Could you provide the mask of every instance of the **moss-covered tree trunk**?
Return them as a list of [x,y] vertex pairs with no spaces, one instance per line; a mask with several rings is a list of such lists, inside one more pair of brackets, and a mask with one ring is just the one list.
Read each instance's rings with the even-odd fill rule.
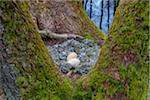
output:
[[84,10],[82,6],[82,0],[31,0],[30,2],[29,0],[30,7],[30,11],[33,17],[33,18],[37,24],[39,30],[43,30],[47,29],[57,34],[72,34],[81,35],[87,37],[92,37],[97,40],[102,45],[105,37],[104,33],[102,33],[98,27],[92,22],[88,16],[86,16],[86,12]]
[[58,71],[49,55],[47,50],[37,31],[29,13],[29,7],[27,3],[28,2],[20,1],[10,0],[8,1],[0,1],[0,90],[3,90],[3,92],[8,100],[17,100],[21,99],[28,100],[32,99],[33,100],[48,100],[53,99],[57,100],[62,98],[69,99],[71,96],[71,87],[68,81],[61,77]]
[[104,99],[111,100],[147,100],[148,90],[149,67],[148,49],[149,33],[149,5],[148,1],[144,0],[121,0],[117,9],[117,11],[111,27],[109,31],[109,35],[107,40],[102,49],[101,54],[97,63],[94,68],[87,77],[86,77],[79,81],[80,84],[79,84],[75,98],[93,99],[100,100],[106,100]]

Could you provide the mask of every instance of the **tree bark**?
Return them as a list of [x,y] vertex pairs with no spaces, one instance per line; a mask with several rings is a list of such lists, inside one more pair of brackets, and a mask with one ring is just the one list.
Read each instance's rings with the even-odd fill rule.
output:
[[84,9],[84,0],[82,0],[82,3]]
[[32,20],[29,11],[29,7],[27,2],[23,1],[10,0],[8,1],[1,1],[0,4],[0,60],[0,88],[2,88],[6,98],[9,100],[19,100],[21,99],[26,100],[30,99],[37,100],[45,99],[43,100],[56,99],[70,99],[71,97],[71,87],[68,81],[64,80],[64,79],[60,74],[56,66],[49,55],[47,50],[36,29],[35,25]]
[[85,99],[95,99],[102,100],[100,99],[113,100],[147,100],[148,90],[149,68],[149,50],[148,52],[149,42],[149,17],[148,19],[149,13],[149,6],[148,1],[142,0],[126,0],[126,2],[123,1],[125,0],[121,0],[118,7],[111,27],[109,31],[109,35],[107,40],[103,47],[102,46],[101,54],[99,58],[97,63],[88,76],[85,77],[80,80],[78,85],[77,92],[75,96],[76,98]]
[[108,16],[107,20],[108,26],[107,24],[109,30],[109,26],[110,14],[109,5],[110,7],[109,0],[107,2],[107,7],[108,13],[107,17]]
[[103,0],[101,0],[101,10],[100,23],[100,27],[99,25],[100,29],[102,29],[102,25],[103,13],[103,7],[104,9],[103,4]]
[[85,5],[85,10],[86,12],[88,0],[86,0]]
[[6,98],[4,97],[4,93],[7,92],[6,94],[9,99],[12,100],[19,100],[19,93],[18,88],[15,82],[16,81],[16,77],[15,70],[13,68],[14,65],[13,64],[9,64],[8,59],[9,57],[7,53],[8,49],[6,47],[4,43],[4,39],[2,38],[3,32],[3,27],[0,19],[0,27],[1,25],[0,32],[0,60],[1,58],[0,63],[0,89],[2,93],[3,94],[0,94],[1,99],[3,100],[3,99],[5,100]]
[[116,0],[114,0],[114,11],[113,15],[115,15],[116,7]]
[[119,0],[114,0],[114,11],[113,15],[115,15],[116,8],[118,7]]
[[90,0],[90,15],[89,16],[91,20],[92,17],[92,7],[93,3],[92,5],[92,0]]
[[[38,26],[39,30],[44,30],[46,29],[54,33],[59,34],[72,34],[84,36],[88,33],[94,38],[99,41],[101,41],[100,45],[101,44],[104,44],[102,43],[105,38],[105,35],[100,30],[91,20],[86,14],[85,11],[82,6],[82,0],[54,0],[41,0],[43,1],[37,0],[38,2],[34,1],[36,0],[31,1],[33,0],[29,1],[30,5],[30,11],[35,20],[36,23],[38,23]],[[85,5],[85,7],[88,1],[88,0],[87,1]]]

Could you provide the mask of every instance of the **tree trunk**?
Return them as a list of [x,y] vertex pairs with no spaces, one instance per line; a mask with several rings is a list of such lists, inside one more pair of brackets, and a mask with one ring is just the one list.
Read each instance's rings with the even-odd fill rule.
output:
[[92,17],[92,7],[93,3],[92,5],[92,0],[90,0],[90,20]]
[[85,5],[85,10],[86,12],[88,0],[86,0]]
[[114,11],[113,15],[115,15],[116,8],[117,4],[116,6],[116,0],[114,0]]
[[1,26],[0,31],[0,92],[1,90],[0,96],[0,100],[7,99],[4,96],[5,91],[7,96],[10,100],[19,100],[19,93],[18,88],[15,82],[16,81],[16,77],[15,70],[11,67],[15,66],[13,64],[9,64],[8,60],[9,56],[7,54],[8,49],[7,49],[5,44],[4,43],[4,39],[2,38],[3,32],[3,28],[1,20],[0,21],[0,28]]
[[[39,30],[43,30],[47,29],[52,32],[54,33],[61,34],[74,34],[84,36],[88,33],[89,34],[97,40],[98,40],[102,43],[99,44],[103,44],[104,36],[104,32],[103,34],[97,26],[90,20],[86,14],[82,6],[82,0],[44,0],[37,0],[39,2],[36,2],[36,0],[32,0],[30,2],[29,0],[30,6],[30,11],[37,24],[38,22],[38,26]],[[85,7],[87,3],[88,2],[86,2]]]
[[103,47],[102,48],[101,54],[96,65],[89,75],[84,78],[80,82],[78,85],[77,92],[75,97],[77,98],[88,99],[95,99],[102,100],[100,99],[115,100],[147,100],[148,90],[149,68],[149,54],[148,50],[149,32],[149,5],[148,1],[142,0],[126,0],[126,2],[123,1],[125,0],[121,0],[118,7],[111,27],[109,31],[109,35],[107,40]]
[[84,9],[84,0],[82,0],[82,5]]
[[47,50],[37,31],[34,23],[33,22],[29,13],[29,7],[27,3],[28,2],[20,1],[11,0],[7,1],[1,1],[0,4],[0,60],[0,88],[3,89],[5,96],[8,100],[17,100],[21,99],[26,100],[32,99],[33,100],[39,100],[60,99],[64,99],[64,98],[69,100],[71,97],[71,88],[69,83],[62,77],[60,75],[56,66],[49,55]]
[[103,13],[103,7],[104,9],[103,4],[103,0],[101,0],[101,10],[100,23],[100,29],[102,29],[102,25]]
[[108,18],[107,20],[108,26],[107,24],[109,30],[109,24],[110,16],[109,5],[110,7],[109,0],[107,2],[107,4],[108,16],[107,14]]
[[114,13],[113,14],[115,15],[116,8],[118,7],[119,0],[114,0]]

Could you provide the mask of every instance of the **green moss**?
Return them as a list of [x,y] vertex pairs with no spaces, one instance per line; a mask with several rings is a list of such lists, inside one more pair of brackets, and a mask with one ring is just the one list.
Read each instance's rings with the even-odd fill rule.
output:
[[88,39],[93,40],[95,40],[95,38],[90,35],[92,34],[88,33],[85,33],[83,36]]
[[[118,100],[126,99],[147,100],[148,90],[149,64],[148,55],[148,51],[149,29],[148,19],[149,13],[149,8],[148,1],[137,0],[131,1],[126,0],[126,3],[122,0],[121,0],[113,21],[112,25],[109,31],[110,34],[103,47],[100,55],[99,60],[95,66],[95,68],[91,71],[89,75],[82,79],[78,83],[77,94],[79,94],[83,92],[85,94],[90,94],[95,100],[99,96],[100,99],[104,99],[104,100],[109,98],[113,99]],[[85,95],[83,96],[79,95],[79,97],[88,97]]]
[[46,100],[56,98],[54,99],[58,98],[61,100],[62,98],[66,98],[67,99],[71,98],[72,93],[72,89],[68,80],[64,80],[60,75],[52,60],[49,56],[48,52],[41,38],[37,32],[34,24],[29,13],[29,8],[27,2],[21,1],[22,2],[17,2],[13,0],[14,1],[4,1],[0,2],[0,7],[2,10],[2,15],[1,15],[4,28],[3,38],[6,46],[11,52],[9,55],[10,56],[9,61],[15,65],[16,72],[17,76],[17,84],[19,88],[20,92],[21,99],[25,99],[32,100],[34,99],[37,100],[41,99]]

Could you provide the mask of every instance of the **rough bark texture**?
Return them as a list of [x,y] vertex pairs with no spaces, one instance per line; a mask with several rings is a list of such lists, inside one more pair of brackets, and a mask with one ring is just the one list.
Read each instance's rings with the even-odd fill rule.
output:
[[31,13],[33,16],[33,18],[37,24],[39,30],[49,29],[48,30],[54,33],[61,34],[73,34],[85,36],[85,35],[89,34],[96,39],[99,40],[100,44],[103,44],[104,36],[104,35],[94,23],[87,17],[85,12],[83,9],[82,4],[82,0],[44,0],[31,0],[30,3],[30,9]]
[[[8,59],[9,58],[7,54],[8,49],[6,47],[4,43],[4,39],[2,38],[3,34],[3,30],[4,30],[2,25],[1,18],[0,19],[0,100],[5,100],[6,98],[4,97],[4,93],[7,92],[7,94],[6,94],[8,98],[10,98],[12,100],[18,100],[19,96],[18,89],[15,82],[16,78],[13,67],[13,64],[9,64]],[[0,15],[2,14],[2,10],[0,10]],[[4,91],[3,89],[4,87]],[[3,84],[4,83],[6,84]]]
[[90,74],[81,80],[79,80],[79,84],[75,98],[79,99],[92,99],[101,100],[105,99],[110,100],[147,100],[148,90],[149,67],[148,49],[149,33],[149,5],[148,1],[144,0],[121,0],[118,7],[111,27],[109,31],[109,35],[107,41],[104,45],[102,49],[101,54],[97,63],[94,68],[90,73]]
[[27,100],[33,99],[31,100],[39,100],[44,99],[42,100],[57,99],[69,99],[71,96],[71,88],[68,82],[63,78],[62,78],[48,53],[48,52],[36,29],[34,24],[29,13],[29,7],[27,3],[28,2],[20,1],[10,0],[8,1],[1,1],[0,4],[0,84],[0,88],[4,90],[2,91],[6,94],[5,95],[8,100],[16,100],[20,99]]
[[[13,68],[14,66],[13,64],[9,64],[8,58],[9,58],[7,51],[8,50],[5,45],[3,39],[4,38],[1,38],[0,43],[0,87],[1,91],[0,89],[1,93],[0,96],[2,95],[2,97],[0,97],[1,98],[0,100],[2,99],[2,100],[6,97],[4,97],[4,92],[8,94],[5,95],[11,100],[19,100],[19,93],[15,80],[16,82],[16,76],[15,72]],[[0,35],[2,35],[2,32],[0,32]]]

